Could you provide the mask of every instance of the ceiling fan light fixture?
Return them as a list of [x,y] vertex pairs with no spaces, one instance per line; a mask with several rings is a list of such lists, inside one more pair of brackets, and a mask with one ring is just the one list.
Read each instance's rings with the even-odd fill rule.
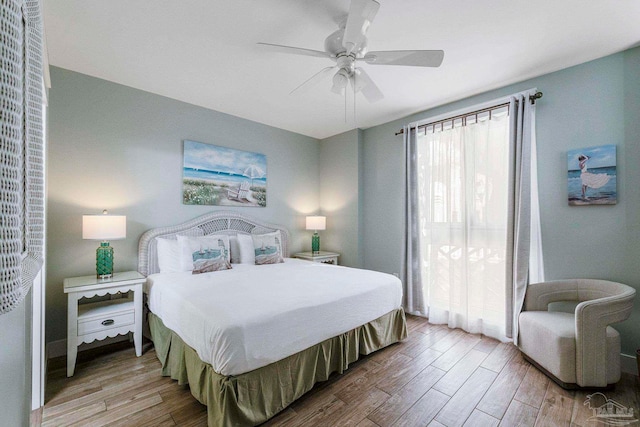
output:
[[332,91],[337,94],[342,94],[342,90],[346,87],[349,81],[349,77],[347,72],[343,69],[339,69],[336,73],[333,78],[333,82]]
[[342,95],[343,93],[343,88],[339,87],[334,84],[331,89],[331,92],[338,95]]

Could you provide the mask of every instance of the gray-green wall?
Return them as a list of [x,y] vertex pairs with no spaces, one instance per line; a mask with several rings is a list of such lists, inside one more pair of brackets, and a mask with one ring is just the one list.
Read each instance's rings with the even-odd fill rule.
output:
[[327,217],[327,230],[321,232],[321,250],[340,252],[339,264],[354,267],[362,267],[364,259],[359,230],[361,213],[360,206],[360,199],[362,182],[360,178],[360,163],[362,144],[362,130],[353,130],[348,132],[325,139],[320,142],[320,175],[319,180],[321,213]]
[[[393,273],[401,271],[403,180],[402,137],[393,135],[406,123],[467,107],[534,87],[543,92],[544,96],[537,105],[538,168],[543,245],[546,279],[577,278],[602,278],[626,283],[640,290],[640,157],[639,149],[640,130],[640,47],[587,63],[499,89],[369,129],[364,131],[364,194],[363,215],[365,248],[394,248],[386,251],[365,251],[365,268]],[[614,143],[618,151],[618,204],[614,206],[569,207],[567,203],[567,150]],[[623,353],[633,354],[640,345],[640,298],[630,319],[617,327],[623,338]]]
[[31,321],[32,316],[31,303],[31,292],[29,292],[24,301],[13,310],[0,316],[0,335],[1,339],[0,360],[0,425],[7,426],[29,426],[31,399]]
[[51,72],[52,86],[49,96],[49,109],[47,239],[47,342],[66,338],[66,298],[62,288],[62,280],[66,277],[95,274],[95,252],[98,242],[81,240],[81,215],[89,213],[100,213],[105,207],[112,213],[127,215],[127,239],[111,242],[115,252],[115,268],[120,271],[137,269],[137,246],[140,235],[149,228],[177,224],[213,210],[229,208],[205,206],[187,206],[182,204],[182,140],[187,139],[266,154],[268,171],[267,208],[234,208],[244,213],[287,226],[291,233],[291,253],[307,249],[310,234],[304,230],[304,215],[319,211],[319,148],[318,140],[66,70],[52,67]]

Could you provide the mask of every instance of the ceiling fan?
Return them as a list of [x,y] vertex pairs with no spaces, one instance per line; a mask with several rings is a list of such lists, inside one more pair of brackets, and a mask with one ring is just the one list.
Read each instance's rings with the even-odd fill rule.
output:
[[341,24],[338,29],[325,39],[325,51],[321,51],[297,47],[266,43],[257,43],[274,51],[291,54],[319,57],[331,59],[336,64],[324,68],[291,91],[292,94],[297,91],[306,90],[316,85],[333,73],[333,83],[331,91],[337,94],[342,94],[347,85],[351,84],[354,92],[360,92],[370,102],[377,102],[385,97],[364,69],[355,65],[360,62],[372,65],[391,65],[429,67],[440,67],[444,57],[444,50],[410,50],[376,51],[368,52],[366,34],[380,6],[376,0],[351,0],[350,10],[346,19]]

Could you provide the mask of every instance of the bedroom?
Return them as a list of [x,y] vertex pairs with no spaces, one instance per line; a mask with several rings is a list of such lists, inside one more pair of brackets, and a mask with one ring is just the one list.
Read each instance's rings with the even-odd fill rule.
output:
[[[136,89],[134,83],[116,84],[105,74],[71,71],[75,68],[52,60],[48,115],[49,137],[47,165],[47,287],[46,338],[50,350],[66,337],[66,296],[62,290],[62,279],[92,273],[95,242],[82,241],[80,215],[106,208],[127,215],[127,239],[114,242],[117,269],[136,270],[138,237],[149,228],[176,224],[212,210],[181,204],[182,141],[187,139],[266,154],[268,160],[269,196],[266,208],[237,208],[268,221],[284,225],[291,231],[293,253],[308,248],[311,234],[304,230],[304,216],[317,212],[327,215],[328,227],[322,234],[322,247],[340,252],[340,264],[398,274],[401,267],[400,252],[370,249],[401,246],[402,190],[402,138],[393,134],[408,122],[464,108],[534,87],[545,93],[536,110],[543,240],[547,278],[591,277],[604,278],[638,287],[639,222],[640,194],[634,183],[640,181],[637,113],[640,109],[640,51],[635,47],[640,38],[636,32],[636,39],[615,49],[616,53],[585,56],[579,65],[527,78],[509,85],[489,85],[437,106],[419,108],[401,115],[389,115],[378,124],[364,129],[339,131],[321,138],[302,135],[203,107]],[[577,208],[566,206],[566,152],[573,149],[614,143],[618,147],[619,200],[616,206]],[[638,306],[629,321],[619,325],[624,355],[634,355],[640,341],[637,330]],[[0,316],[2,334],[17,333],[16,340],[25,341],[25,318],[30,317],[24,312]],[[28,400],[29,391],[2,383],[3,413],[16,413],[18,405],[7,403]],[[301,58],[307,68],[282,78],[289,89],[319,68]],[[306,36],[312,48],[334,24],[330,22]],[[339,98],[329,100],[337,121],[342,123],[343,105]],[[638,10],[631,2],[623,4],[623,14],[637,22]],[[3,363],[3,376],[23,368],[22,362],[15,365]],[[426,47],[447,47],[431,35]],[[295,38],[279,40],[274,36],[272,41],[298,45]],[[573,36],[577,45],[587,35]],[[385,48],[397,48],[392,39]],[[21,359],[28,359],[27,352],[19,352]],[[393,92],[393,86],[383,90]]]

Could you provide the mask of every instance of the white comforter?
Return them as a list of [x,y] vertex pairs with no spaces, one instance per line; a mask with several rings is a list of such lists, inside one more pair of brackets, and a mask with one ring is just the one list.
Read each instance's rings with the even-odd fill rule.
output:
[[364,324],[400,307],[402,295],[401,281],[392,275],[366,270],[327,265],[294,259],[286,259],[284,263],[268,265],[233,264],[234,269],[194,275],[189,272],[154,274],[149,276],[146,287],[151,311],[160,317],[165,325],[179,335],[185,343],[195,349],[202,360],[212,365],[215,371],[224,375],[237,375],[262,367]]

